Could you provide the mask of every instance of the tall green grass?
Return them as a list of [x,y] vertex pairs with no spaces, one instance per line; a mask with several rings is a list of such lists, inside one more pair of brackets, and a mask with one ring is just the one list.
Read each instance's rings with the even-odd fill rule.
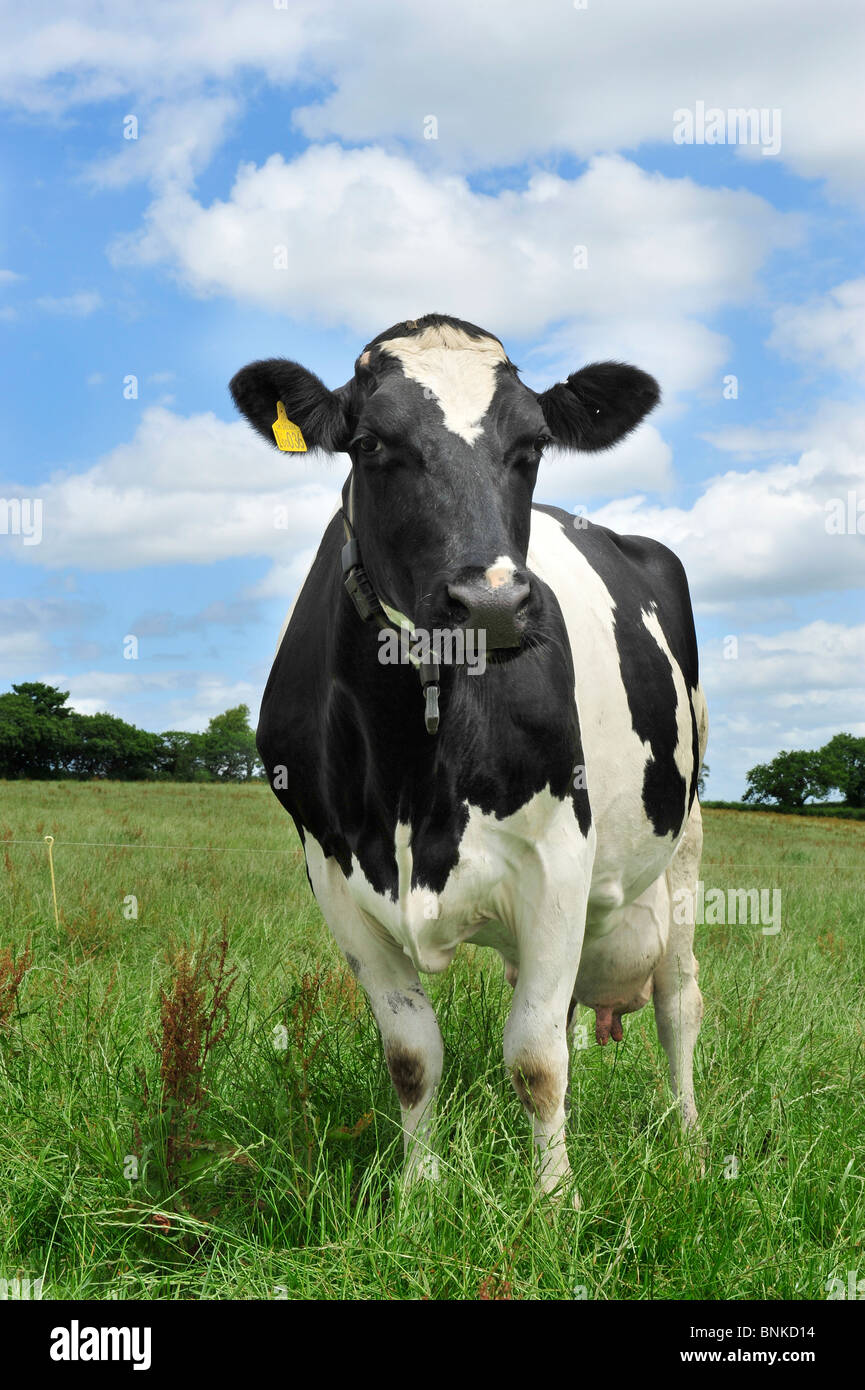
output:
[[[406,1298],[821,1299],[831,1275],[853,1269],[863,1276],[863,827],[861,823],[709,810],[702,876],[707,887],[782,888],[782,930],[766,937],[756,925],[696,928],[706,1014],[696,1059],[703,1143],[690,1147],[678,1135],[651,1006],[625,1020],[624,1044],[574,1053],[568,1149],[584,1205],[579,1213],[538,1200],[532,1188],[530,1131],[501,1064],[501,1038],[510,996],[497,955],[466,946],[445,975],[426,979],[442,1026],[447,1058],[440,1098],[441,1182],[407,1195],[401,1189],[398,1113],[370,1009],[345,968],[311,897],[295,833],[267,787],[0,783],[3,898],[0,913],[0,1014],[3,978],[12,989],[0,1043],[0,1278],[45,1275],[44,1296],[92,1299]],[[205,1061],[206,1102],[171,1160],[170,1138],[180,1132],[162,1083],[164,1000],[171,997],[182,950],[201,951],[205,932],[211,949],[224,933],[234,979],[227,1027]],[[54,919],[45,835],[53,835],[59,923]],[[16,990],[13,968],[28,944],[33,958]]]

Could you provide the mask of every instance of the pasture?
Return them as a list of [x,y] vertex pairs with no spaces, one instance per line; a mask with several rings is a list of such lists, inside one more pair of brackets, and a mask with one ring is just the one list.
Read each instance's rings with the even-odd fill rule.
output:
[[[825,1298],[827,1279],[864,1268],[863,1097],[865,1062],[862,880],[865,823],[706,810],[702,879],[708,888],[781,889],[781,931],[771,935],[754,924],[697,925],[696,946],[706,1010],[695,1061],[703,1143],[690,1147],[678,1135],[651,1006],[624,1019],[625,1042],[603,1049],[592,1042],[573,1054],[568,1144],[583,1210],[554,1209],[532,1191],[530,1129],[500,1061],[509,992],[497,954],[463,947],[449,973],[425,979],[441,1024],[447,1057],[440,1095],[441,1182],[406,1196],[399,1187],[398,1111],[371,1012],[328,935],[309,890],[295,832],[266,785],[0,783],[3,894],[0,903],[0,1278],[45,1276],[44,1297],[178,1299],[662,1299]],[[53,835],[59,923],[55,921],[45,835]],[[194,1056],[207,1058],[202,1076],[181,1073]]]

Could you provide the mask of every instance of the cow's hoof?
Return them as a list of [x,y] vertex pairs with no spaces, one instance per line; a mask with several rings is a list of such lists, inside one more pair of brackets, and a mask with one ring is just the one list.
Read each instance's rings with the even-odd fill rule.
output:
[[581,1197],[578,1191],[566,1184],[562,1184],[550,1190],[541,1189],[541,1194],[546,1200],[544,1207],[545,1220],[550,1224],[554,1223],[557,1218],[559,1212],[566,1210],[580,1211],[582,1207]]

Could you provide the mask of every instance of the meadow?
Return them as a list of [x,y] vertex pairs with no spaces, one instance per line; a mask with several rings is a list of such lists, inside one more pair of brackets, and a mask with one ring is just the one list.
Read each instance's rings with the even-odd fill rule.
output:
[[[447,974],[425,979],[441,1024],[447,1057],[440,1098],[441,1181],[407,1195],[401,1190],[398,1112],[371,1012],[333,944],[310,893],[295,832],[266,785],[0,782],[0,1279],[44,1277],[43,1296],[82,1299],[822,1299],[832,1276],[863,1275],[865,999],[862,822],[708,810],[702,877],[708,887],[781,889],[781,930],[767,936],[757,924],[698,925],[696,946],[706,1010],[695,1063],[702,1140],[690,1145],[678,1133],[651,1005],[626,1019],[623,1044],[574,1050],[568,1144],[583,1209],[555,1208],[533,1194],[529,1127],[500,1061],[509,992],[497,954],[465,946]],[[54,836],[55,914],[45,835]]]

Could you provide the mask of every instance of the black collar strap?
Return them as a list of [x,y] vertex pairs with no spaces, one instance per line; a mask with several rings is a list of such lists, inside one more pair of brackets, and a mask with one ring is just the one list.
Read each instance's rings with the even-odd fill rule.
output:
[[[386,612],[362,563],[359,545],[353,526],[353,473],[349,488],[348,508],[342,512],[344,530],[346,539],[341,552],[341,562],[344,586],[362,622],[375,622],[380,629],[395,627]],[[439,726],[439,702],[440,668],[438,662],[419,663],[417,668],[425,701],[425,725],[428,733],[435,734]]]

